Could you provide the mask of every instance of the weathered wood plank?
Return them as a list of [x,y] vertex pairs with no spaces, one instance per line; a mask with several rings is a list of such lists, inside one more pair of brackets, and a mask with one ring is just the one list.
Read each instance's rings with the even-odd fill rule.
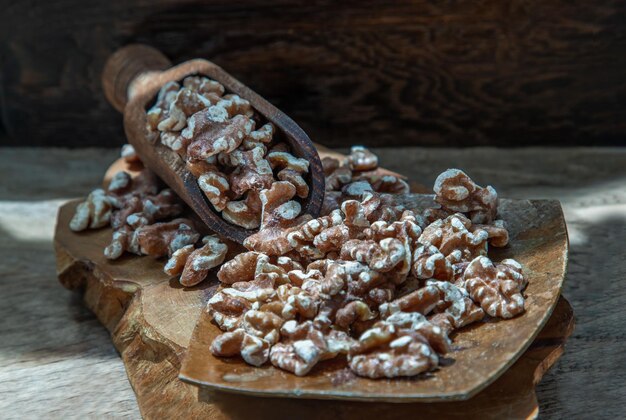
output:
[[80,0],[3,2],[0,19],[0,43],[2,79],[0,85],[4,122],[14,145],[100,146],[121,144],[123,140],[119,117],[105,101],[100,89],[100,73],[108,55],[127,42],[143,42],[153,45],[177,62],[196,57],[211,59],[294,118],[316,142],[335,146],[366,142],[375,146],[420,145],[564,145],[625,144],[626,110],[620,105],[626,99],[624,18],[626,1],[604,0],[594,2],[502,0],[443,2],[424,0],[340,2],[326,0],[306,3],[285,0],[269,4],[258,0],[193,2],[136,0]]

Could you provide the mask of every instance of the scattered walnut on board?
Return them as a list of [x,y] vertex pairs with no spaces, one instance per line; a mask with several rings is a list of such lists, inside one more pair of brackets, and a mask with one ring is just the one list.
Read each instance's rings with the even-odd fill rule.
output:
[[363,179],[367,179],[372,186],[373,190],[379,193],[398,194],[406,194],[410,193],[410,186],[405,180],[394,175],[373,176],[364,174],[360,176]]
[[135,150],[133,146],[129,144],[126,144],[122,146],[121,150],[120,155],[124,160],[125,162],[130,163],[134,163],[141,162],[141,161]]
[[436,288],[439,291],[440,299],[434,310],[435,315],[431,319],[432,323],[435,316],[441,320],[437,323],[448,331],[461,328],[472,323],[482,320],[485,314],[483,310],[472,301],[467,290],[450,282],[434,280],[428,280],[425,285]]
[[472,222],[462,214],[458,213],[436,221],[425,227],[418,241],[425,245],[434,245],[450,262],[458,262],[462,260],[470,260],[477,256],[487,254],[487,241],[489,236],[487,232],[481,229],[476,229],[470,230],[472,227]]
[[[339,166],[339,161],[331,158],[324,158],[322,162],[325,174],[325,187],[326,191],[341,191],[343,186],[351,182],[353,174],[349,166]],[[334,165],[336,161],[337,166]]]
[[[336,200],[361,198],[365,192],[372,192],[388,194],[406,194],[410,192],[410,187],[406,180],[397,175],[378,169],[378,158],[374,153],[363,146],[353,146],[348,156],[341,163],[337,158],[327,157],[323,158],[322,162],[325,178],[325,185],[328,199],[326,204],[332,204],[331,198]],[[342,192],[339,196],[333,194],[329,196],[328,192]],[[335,205],[328,210],[339,207]]]
[[221,242],[219,238],[215,236],[207,236],[202,239],[203,245],[199,248],[192,251],[187,258],[179,280],[182,285],[188,287],[196,285],[205,279],[210,269],[214,268],[222,264],[225,258],[228,248],[225,244]]
[[139,249],[140,255],[148,255],[156,257],[170,256],[177,250],[187,245],[193,244],[197,242],[200,236],[195,229],[192,221],[180,218],[169,222],[161,222],[150,225],[142,226],[134,232]]
[[433,278],[443,280],[450,280],[453,275],[453,269],[452,265],[445,255],[441,253],[437,247],[432,245],[423,245],[414,250],[412,264],[412,272],[415,277],[419,279],[428,279]]
[[240,328],[230,332],[223,333],[214,340],[211,345],[210,350],[215,356],[230,357],[240,355],[245,362],[253,366],[260,366],[268,360],[269,356],[270,346],[268,342],[260,338],[247,333],[244,329]]
[[352,146],[351,149],[350,154],[347,156],[346,161],[353,170],[358,171],[362,171],[371,170],[377,168],[378,164],[378,157],[373,153],[363,146]]
[[275,366],[301,376],[306,375],[318,362],[333,358],[340,354],[346,354],[355,341],[342,331],[319,328],[313,321],[306,321],[300,324],[294,320],[289,320],[283,324],[280,331],[283,341],[274,345],[270,351],[270,362]]
[[174,251],[168,260],[164,267],[164,272],[171,276],[179,276],[183,271],[185,267],[187,260],[195,248],[192,244],[189,244]]
[[70,229],[74,231],[81,231],[89,228],[94,229],[106,226],[110,223],[111,215],[113,206],[112,201],[106,194],[103,189],[96,189],[89,194],[85,201],[78,204],[74,215],[70,222]]
[[243,297],[230,295],[222,292],[218,292],[207,302],[207,309],[214,320],[223,331],[232,331],[239,326],[241,318],[246,311],[252,308],[252,303]]
[[448,169],[437,177],[434,187],[434,191],[436,195],[436,200],[446,209],[456,212],[468,213],[470,219],[475,223],[490,223],[496,218],[498,198],[494,188],[490,186],[484,188],[479,186],[471,180],[466,173],[458,169]]
[[351,349],[349,359],[349,366],[357,375],[371,378],[391,378],[401,376],[412,376],[437,368],[439,359],[438,355],[447,353],[450,349],[450,340],[442,328],[429,322],[424,316],[417,312],[408,313],[398,312],[375,324],[361,335],[357,344]]
[[494,317],[509,318],[516,316],[524,311],[524,299],[522,292],[526,285],[526,280],[522,273],[522,266],[513,259],[506,259],[496,265],[488,258],[483,256],[473,259],[465,270],[463,276],[464,286],[474,301],[481,306],[486,313]]

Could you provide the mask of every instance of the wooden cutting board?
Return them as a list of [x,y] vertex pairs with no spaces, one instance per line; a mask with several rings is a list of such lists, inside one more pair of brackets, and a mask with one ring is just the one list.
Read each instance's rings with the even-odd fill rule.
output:
[[[126,256],[116,261],[105,260],[102,251],[111,238],[110,228],[78,233],[73,232],[67,227],[78,201],[62,206],[59,212],[55,236],[55,245],[59,280],[66,288],[82,290],[86,304],[111,333],[112,339],[124,362],[143,416],[147,418],[161,418],[173,416],[202,416],[216,419],[253,416],[257,418],[314,418],[325,417],[344,418],[356,416],[364,418],[414,418],[418,417],[461,418],[535,417],[538,409],[533,387],[562,353],[563,345],[573,328],[573,312],[567,301],[561,297],[550,319],[528,349],[507,372],[491,385],[469,400],[456,402],[398,404],[261,398],[199,389],[178,380],[178,374],[195,325],[208,298],[218,285],[211,278],[195,288],[185,289],[162,272],[163,262],[149,257]],[[124,164],[116,162],[116,169]]]

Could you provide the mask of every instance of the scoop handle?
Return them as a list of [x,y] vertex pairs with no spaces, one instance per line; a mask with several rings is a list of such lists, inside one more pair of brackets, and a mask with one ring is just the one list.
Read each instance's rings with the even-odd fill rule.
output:
[[141,44],[130,44],[118,50],[109,57],[104,67],[102,75],[102,85],[105,96],[114,108],[120,112],[124,111],[125,106],[133,94],[133,84],[141,80],[142,76],[154,72],[159,72],[172,67],[171,61],[160,51],[150,46]]

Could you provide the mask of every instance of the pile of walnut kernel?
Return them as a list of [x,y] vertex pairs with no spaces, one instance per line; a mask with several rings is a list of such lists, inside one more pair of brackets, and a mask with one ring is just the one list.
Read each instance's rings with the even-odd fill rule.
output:
[[[479,187],[462,170],[450,169],[438,176],[434,187],[436,204],[430,208],[410,209],[398,205],[393,195],[379,193],[369,180],[346,169],[356,169],[363,159],[376,162],[371,152],[359,147],[354,149],[342,166],[338,160],[324,159],[328,186],[340,192],[328,192],[323,215],[315,219],[303,216],[297,222],[274,219],[267,221],[268,228],[248,237],[244,244],[248,250],[222,265],[217,275],[222,285],[209,301],[207,308],[214,321],[224,332],[213,340],[210,350],[217,357],[241,356],[248,364],[258,366],[268,363],[300,376],[307,374],[319,362],[337,357],[346,358],[349,369],[357,375],[370,378],[412,376],[438,368],[440,356],[450,350],[449,333],[486,317],[512,318],[524,311],[523,289],[526,285],[520,264],[510,259],[494,264],[487,256],[488,246],[502,247],[508,244],[508,233],[502,220],[497,220],[497,195],[493,187]],[[381,177],[394,190],[405,192],[404,182]],[[347,170],[340,183],[336,184],[338,170]],[[278,194],[273,208],[283,202]]]
[[[434,184],[435,204],[428,208],[405,208],[393,196],[410,192],[404,179],[377,170],[378,158],[368,150],[357,145],[343,161],[331,158],[322,159],[327,189],[321,217],[315,218],[301,212],[293,198],[306,196],[295,181],[281,178],[280,171],[295,170],[286,163],[273,163],[264,152],[273,179],[262,188],[245,190],[245,199],[230,191],[238,172],[248,167],[234,168],[225,179],[228,186],[210,201],[237,208],[255,202],[251,219],[260,230],[245,240],[246,252],[214,235],[202,236],[194,220],[180,216],[188,211],[170,189],[163,189],[155,176],[146,169],[134,178],[122,171],[114,176],[106,189],[96,189],[78,207],[69,227],[75,231],[112,225],[112,240],[103,253],[112,260],[128,253],[166,259],[164,271],[187,287],[200,283],[219,267],[217,276],[222,285],[207,303],[207,310],[223,333],[215,338],[209,351],[220,357],[239,356],[252,366],[270,364],[298,375],[305,375],[321,361],[341,356],[355,375],[371,378],[412,376],[438,368],[440,356],[451,350],[450,333],[486,317],[511,318],[523,312],[525,280],[521,265],[510,258],[494,264],[487,256],[488,246],[506,247],[509,237],[503,221],[497,219],[498,196],[492,187],[480,187],[458,168],[441,173]],[[186,160],[195,141],[184,143],[182,134],[171,137],[176,128],[189,127],[189,111],[176,111],[175,100],[153,112],[160,141],[174,145]],[[214,177],[216,165],[205,160],[200,163],[187,160],[189,167],[213,168],[199,176],[199,182]],[[122,148],[122,155],[129,163],[139,161],[131,146]],[[243,142],[230,153],[247,151]],[[227,110],[229,121],[247,113],[233,114]],[[176,87],[174,98],[179,98],[183,89]],[[163,90],[156,105],[165,100]],[[224,263],[229,252],[235,257]],[[177,142],[185,145],[183,154]]]
[[170,82],[163,86],[154,105],[147,113],[147,129],[150,140],[157,141],[173,150],[185,161],[187,169],[197,178],[198,184],[215,210],[228,222],[246,229],[258,229],[262,220],[262,191],[269,189],[276,181],[290,185],[290,200],[284,204],[284,210],[294,217],[302,213],[299,200],[309,196],[309,186],[305,179],[309,169],[309,161],[291,155],[288,145],[278,139],[273,125],[269,122],[262,124],[262,118],[251,106],[248,101],[234,94],[225,94],[225,87],[217,82],[201,76],[188,76],[182,83]]
[[[179,276],[182,285],[191,286],[203,281],[218,266],[217,278],[223,283],[207,304],[209,314],[224,332],[215,339],[209,351],[221,357],[241,356],[246,362],[257,367],[267,362],[298,375],[305,375],[320,361],[344,356],[352,373],[371,378],[411,376],[438,368],[439,356],[450,350],[449,333],[486,317],[511,318],[525,311],[522,292],[526,285],[521,265],[510,258],[494,264],[487,256],[488,246],[501,247],[508,245],[508,234],[503,221],[497,219],[497,194],[492,187],[481,188],[459,169],[450,169],[438,176],[434,188],[436,204],[431,207],[410,209],[397,205],[393,193],[408,193],[408,185],[402,179],[375,171],[378,159],[364,147],[354,147],[345,161],[323,158],[327,189],[323,212],[316,220],[309,215],[285,215],[284,204],[291,199],[294,185],[279,180],[260,192],[263,228],[243,243],[249,252],[240,252],[224,264],[229,249],[239,251],[235,245],[224,243],[215,235],[201,236],[192,220],[179,217],[185,209],[170,189],[161,189],[155,176],[145,169],[135,178],[122,171],[114,176],[106,189],[96,189],[78,207],[69,227],[75,231],[112,225],[112,243],[103,251],[109,259],[119,258],[124,252],[168,258],[163,270],[170,276]],[[126,145],[121,154],[129,162],[139,161],[131,147]]]

